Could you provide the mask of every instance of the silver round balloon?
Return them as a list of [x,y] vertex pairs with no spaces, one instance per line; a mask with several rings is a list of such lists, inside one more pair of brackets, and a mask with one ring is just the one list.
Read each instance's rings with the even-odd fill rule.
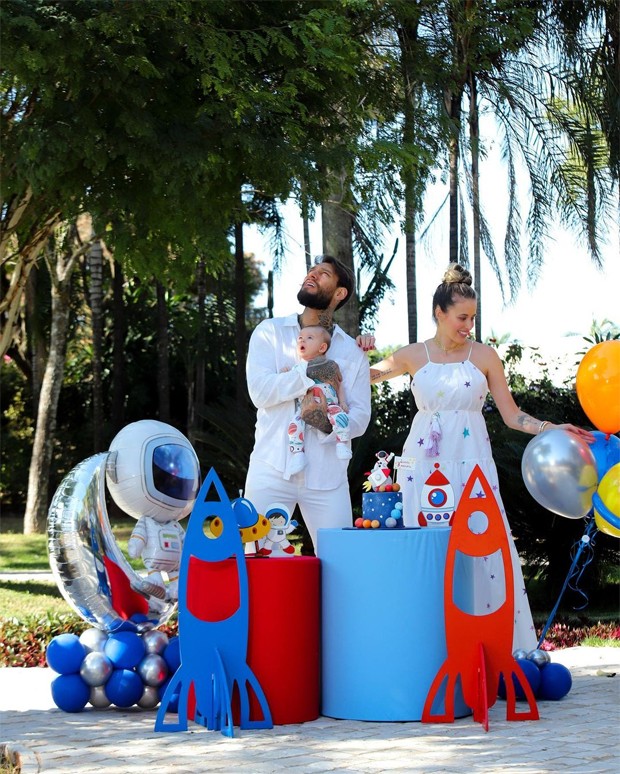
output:
[[570,519],[584,518],[592,507],[592,498],[598,485],[598,481],[595,458],[587,442],[567,431],[559,429],[551,429],[533,438],[525,448],[522,460],[522,475],[528,491],[540,505],[552,512]]
[[[146,610],[145,615],[150,626],[157,626],[167,621],[176,609],[176,601],[162,600],[149,594],[140,575],[132,568],[115,540],[108,519],[105,495],[105,470],[109,452],[94,455],[76,466],[65,476],[55,493],[48,514],[48,547],[50,566],[62,595],[79,616],[90,624],[108,632],[131,629],[138,632],[138,626],[127,612],[126,600],[134,593],[139,607]],[[120,605],[118,599],[125,600]]]
[[89,699],[89,703],[94,707],[103,709],[109,707],[111,703],[105,694],[105,690],[103,686],[97,686],[95,687],[91,687]]
[[168,675],[168,666],[163,657],[158,654],[148,654],[142,660],[137,667],[137,671],[145,684],[151,686],[158,686],[162,684]]
[[145,685],[142,696],[137,703],[141,708],[148,709],[153,709],[158,705],[160,700],[158,688],[150,685]]
[[527,650],[522,649],[518,649],[513,652],[513,657],[516,659],[526,659],[528,654]]
[[103,652],[108,637],[107,633],[100,629],[96,628],[90,628],[79,634],[79,639],[87,652]]
[[169,639],[165,632],[155,629],[143,633],[142,639],[147,653],[162,654],[168,643]]
[[541,649],[534,649],[527,655],[527,659],[531,661],[541,668],[551,661],[550,656],[548,652]]
[[80,667],[80,674],[83,680],[91,687],[102,686],[106,683],[113,671],[113,663],[101,652],[93,651],[85,656]]

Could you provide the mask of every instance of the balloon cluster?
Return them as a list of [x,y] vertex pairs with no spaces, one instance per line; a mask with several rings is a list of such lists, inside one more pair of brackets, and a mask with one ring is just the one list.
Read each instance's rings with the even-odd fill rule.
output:
[[131,631],[108,633],[96,628],[86,629],[80,636],[69,633],[58,635],[51,640],[46,651],[47,664],[59,675],[52,681],[51,689],[54,702],[62,710],[68,712],[80,712],[89,703],[96,708],[105,708],[111,705],[126,709],[134,705],[150,710],[158,705],[169,680],[179,666],[180,660],[178,637],[169,638],[165,633],[155,628],[142,634]]
[[535,437],[528,443],[522,458],[522,474],[527,489],[538,503],[552,512],[570,519],[579,519],[587,516],[592,510],[598,530],[620,538],[620,438],[614,434],[620,431],[620,340],[609,340],[597,344],[588,351],[579,365],[576,377],[576,391],[583,410],[597,428],[594,432],[595,442],[590,444],[571,433],[558,429],[549,430]]
[[[570,670],[562,664],[550,661],[549,653],[538,648],[529,652],[522,650],[515,651],[514,657],[521,668],[536,698],[542,700],[559,700],[568,694],[572,686],[572,676]],[[517,699],[525,699],[526,697],[522,687],[513,674],[513,682]],[[498,694],[501,699],[506,699],[506,687],[502,676],[500,678]]]

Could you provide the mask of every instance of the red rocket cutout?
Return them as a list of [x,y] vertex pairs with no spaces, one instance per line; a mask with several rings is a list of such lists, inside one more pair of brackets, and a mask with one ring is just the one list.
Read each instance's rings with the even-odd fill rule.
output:
[[[448,548],[444,581],[444,602],[447,657],[434,679],[426,699],[421,722],[454,722],[454,692],[457,679],[460,675],[464,701],[473,711],[474,720],[483,724],[488,732],[488,711],[497,699],[500,675],[504,677],[507,702],[507,720],[538,720],[539,716],[533,692],[521,668],[512,655],[514,608],[513,572],[508,537],[497,502],[481,469],[476,465],[468,480],[454,515]],[[453,596],[455,561],[458,553],[471,557],[489,556],[501,550],[506,588],[504,602],[498,609],[488,614],[477,615],[465,612],[456,605]],[[440,687],[446,679],[445,712],[441,715],[432,715],[433,702]],[[513,674],[521,686],[529,705],[529,711],[517,713]],[[487,528],[480,533],[471,531],[469,522],[471,515],[482,513],[487,517]]]

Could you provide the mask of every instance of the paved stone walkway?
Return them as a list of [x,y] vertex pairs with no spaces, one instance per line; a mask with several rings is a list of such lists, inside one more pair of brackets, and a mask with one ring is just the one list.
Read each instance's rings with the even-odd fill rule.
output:
[[386,723],[338,720],[322,717],[312,722],[258,731],[236,731],[233,740],[190,723],[189,732],[154,733],[155,711],[86,708],[82,713],[66,713],[54,707],[49,686],[56,674],[47,669],[0,669],[0,744],[21,763],[22,774],[117,774],[201,774],[261,773],[287,771],[306,773],[336,772],[340,774],[394,772],[425,774],[465,772],[536,774],[559,772],[566,774],[617,774],[620,770],[620,648],[575,648],[553,652],[552,659],[570,667],[574,686],[564,700],[539,702],[540,721],[508,722],[505,718],[506,702],[498,701],[491,711],[488,733],[470,717],[457,720],[454,724]]

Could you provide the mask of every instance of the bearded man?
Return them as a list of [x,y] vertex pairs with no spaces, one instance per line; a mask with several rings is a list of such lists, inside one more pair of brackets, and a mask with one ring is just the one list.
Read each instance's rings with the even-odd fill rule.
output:
[[[336,453],[337,437],[328,418],[326,397],[314,391],[315,383],[305,372],[304,363],[297,358],[296,347],[301,328],[320,325],[331,332],[330,357],[339,364],[348,411],[351,439],[363,435],[368,425],[371,413],[368,360],[364,352],[374,347],[374,336],[358,336],[356,341],[333,322],[333,313],[347,301],[353,290],[353,277],[349,269],[332,256],[320,256],[303,281],[297,299],[304,309],[301,313],[262,321],[253,332],[250,340],[246,368],[249,395],[257,409],[254,447],[250,459],[244,494],[262,514],[273,503],[285,505],[291,515],[298,505],[316,553],[318,529],[352,527],[352,510],[347,475],[348,460],[339,458]],[[288,452],[288,428],[297,398],[301,399],[301,417],[306,423],[305,442],[306,464],[301,472],[293,473],[290,469],[292,456]]]

